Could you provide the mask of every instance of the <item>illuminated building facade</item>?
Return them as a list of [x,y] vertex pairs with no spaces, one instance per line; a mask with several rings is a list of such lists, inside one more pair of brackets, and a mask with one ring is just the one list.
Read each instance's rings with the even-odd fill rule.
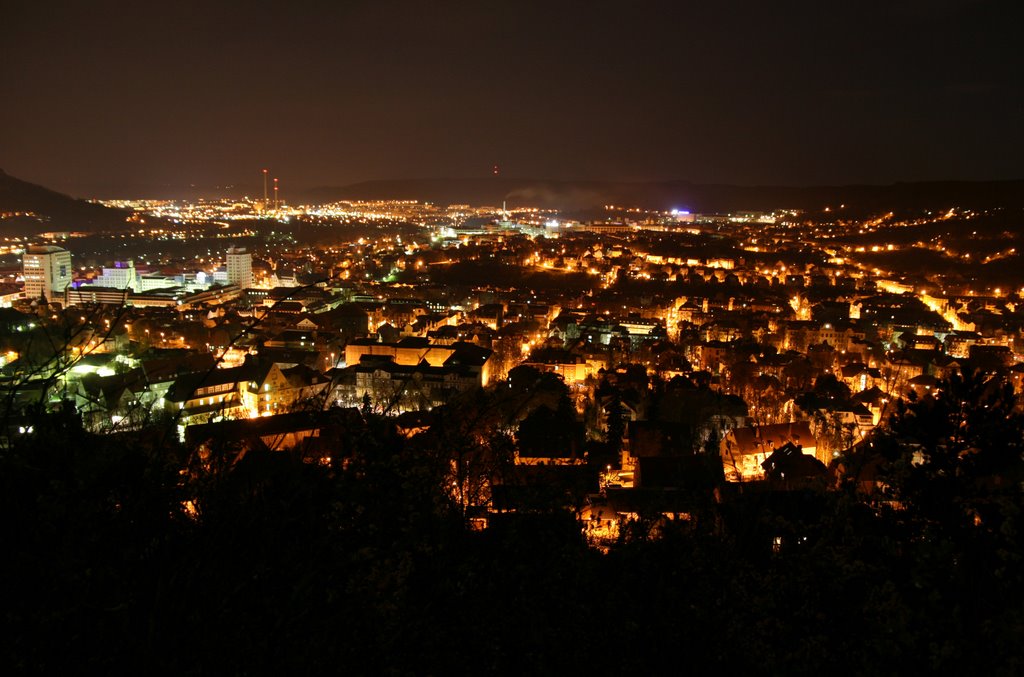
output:
[[42,296],[49,300],[62,299],[66,288],[70,285],[72,278],[71,253],[60,247],[49,245],[29,246],[23,257],[23,273],[25,281],[24,293],[27,299],[37,299]]
[[252,263],[252,255],[245,248],[236,248],[232,247],[227,250],[227,282],[237,286],[242,289],[252,288],[253,284]]
[[99,286],[122,290],[140,291],[140,285],[139,276],[132,259],[126,262],[116,261],[114,267],[104,267],[102,275],[98,276],[94,283]]

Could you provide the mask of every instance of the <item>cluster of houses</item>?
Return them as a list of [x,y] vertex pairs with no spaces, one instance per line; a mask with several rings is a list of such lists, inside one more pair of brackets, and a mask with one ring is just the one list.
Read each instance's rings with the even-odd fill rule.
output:
[[[37,300],[0,311],[0,328],[7,328],[0,375],[11,413],[36,404],[71,403],[89,430],[114,431],[142,427],[155,420],[174,421],[184,439],[215,424],[234,434],[278,439],[273,449],[309,443],[327,412],[365,410],[393,416],[413,432],[429,428],[429,417],[418,416],[476,389],[501,387],[511,369],[524,365],[562,380],[592,440],[608,436],[610,409],[627,420],[620,457],[596,469],[580,447],[538,457],[520,451],[516,458],[528,485],[570,474],[583,496],[600,495],[594,524],[662,502],[670,514],[687,514],[687,487],[710,471],[700,450],[715,446],[716,469],[727,484],[792,483],[821,477],[839,455],[867,437],[896,398],[934,394],[944,378],[966,369],[1005,374],[1019,389],[1022,376],[1022,308],[1008,299],[947,298],[881,285],[837,264],[797,261],[807,256],[758,253],[694,239],[673,240],[663,234],[581,232],[550,240],[492,234],[454,247],[417,248],[395,266],[418,276],[418,284],[349,283],[355,264],[340,267],[347,275],[316,280],[304,287],[248,288],[168,306],[81,299],[68,306]],[[438,283],[432,277],[461,260],[488,261],[575,282],[569,286],[502,287],[483,279],[462,286]],[[637,366],[662,386],[643,385],[611,403],[597,394],[601,384],[615,381],[625,364]],[[514,490],[496,493],[497,506],[514,507]],[[686,407],[709,409],[699,422],[686,418]],[[60,345],[58,356],[39,356],[40,344]]]

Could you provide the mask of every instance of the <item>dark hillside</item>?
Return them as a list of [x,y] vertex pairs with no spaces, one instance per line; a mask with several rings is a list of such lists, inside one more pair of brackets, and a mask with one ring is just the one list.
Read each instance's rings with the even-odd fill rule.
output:
[[0,234],[28,234],[56,230],[97,231],[116,227],[124,223],[127,212],[80,200],[16,178],[0,170]]
[[570,210],[599,208],[608,204],[668,210],[674,208],[707,213],[789,208],[813,210],[845,204],[849,210],[868,213],[893,210],[1012,207],[1024,206],[1024,181],[895,183],[890,185],[813,186],[807,187],[697,184],[683,181],[647,182],[563,181],[495,178],[477,179],[438,179],[369,181],[340,187],[320,187],[308,191],[300,197],[311,204],[343,200],[415,199],[443,204],[463,203],[500,206],[503,200],[511,206],[529,205]]

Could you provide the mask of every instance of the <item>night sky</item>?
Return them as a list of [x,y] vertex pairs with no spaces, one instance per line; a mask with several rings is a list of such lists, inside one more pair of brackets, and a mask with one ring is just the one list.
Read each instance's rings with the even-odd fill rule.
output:
[[900,180],[1024,178],[1024,61],[1016,2],[929,0],[873,2],[449,2],[439,1],[303,2],[49,2],[4,2],[0,50],[0,167],[14,175],[79,195],[133,193],[148,185],[258,183],[260,169],[268,166],[287,188],[338,185],[376,178],[485,177],[496,162],[505,177],[571,179],[672,179],[749,184],[885,183]]

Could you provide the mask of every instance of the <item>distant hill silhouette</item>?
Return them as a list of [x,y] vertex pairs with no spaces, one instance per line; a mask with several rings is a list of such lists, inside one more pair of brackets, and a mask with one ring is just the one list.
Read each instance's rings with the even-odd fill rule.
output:
[[[706,213],[773,210],[785,208],[816,210],[845,204],[848,217],[891,210],[1005,207],[1024,208],[1024,180],[907,182],[881,185],[813,186],[745,186],[668,181],[641,182],[575,181],[490,177],[469,179],[374,180],[338,187],[320,187],[290,195],[288,203],[319,204],[343,200],[413,199],[441,204],[499,205],[506,200],[510,207],[527,205],[554,208],[570,212],[597,210],[608,204],[664,210],[675,208]],[[57,230],[95,231],[122,226],[129,212],[91,203],[12,177],[0,170],[0,213],[31,212],[38,217],[0,218],[0,233],[26,234]],[[199,188],[163,187],[160,197],[187,199]],[[204,197],[236,195],[243,186],[221,186],[203,190]]]
[[511,206],[528,205],[574,210],[599,208],[608,204],[658,209],[677,208],[706,213],[787,208],[819,210],[827,206],[838,207],[841,203],[858,212],[898,209],[934,209],[1024,206],[1024,180],[975,182],[963,181],[912,182],[887,185],[814,186],[805,187],[698,184],[681,181],[646,182],[562,181],[498,178],[475,179],[440,179],[368,181],[341,187],[319,187],[300,195],[308,204],[357,199],[414,199],[444,204],[500,205],[504,199]]
[[0,170],[0,213],[29,212],[39,216],[7,218],[0,219],[0,231],[9,234],[35,233],[55,230],[94,231],[122,226],[128,212],[76,199],[64,194],[13,177]]

